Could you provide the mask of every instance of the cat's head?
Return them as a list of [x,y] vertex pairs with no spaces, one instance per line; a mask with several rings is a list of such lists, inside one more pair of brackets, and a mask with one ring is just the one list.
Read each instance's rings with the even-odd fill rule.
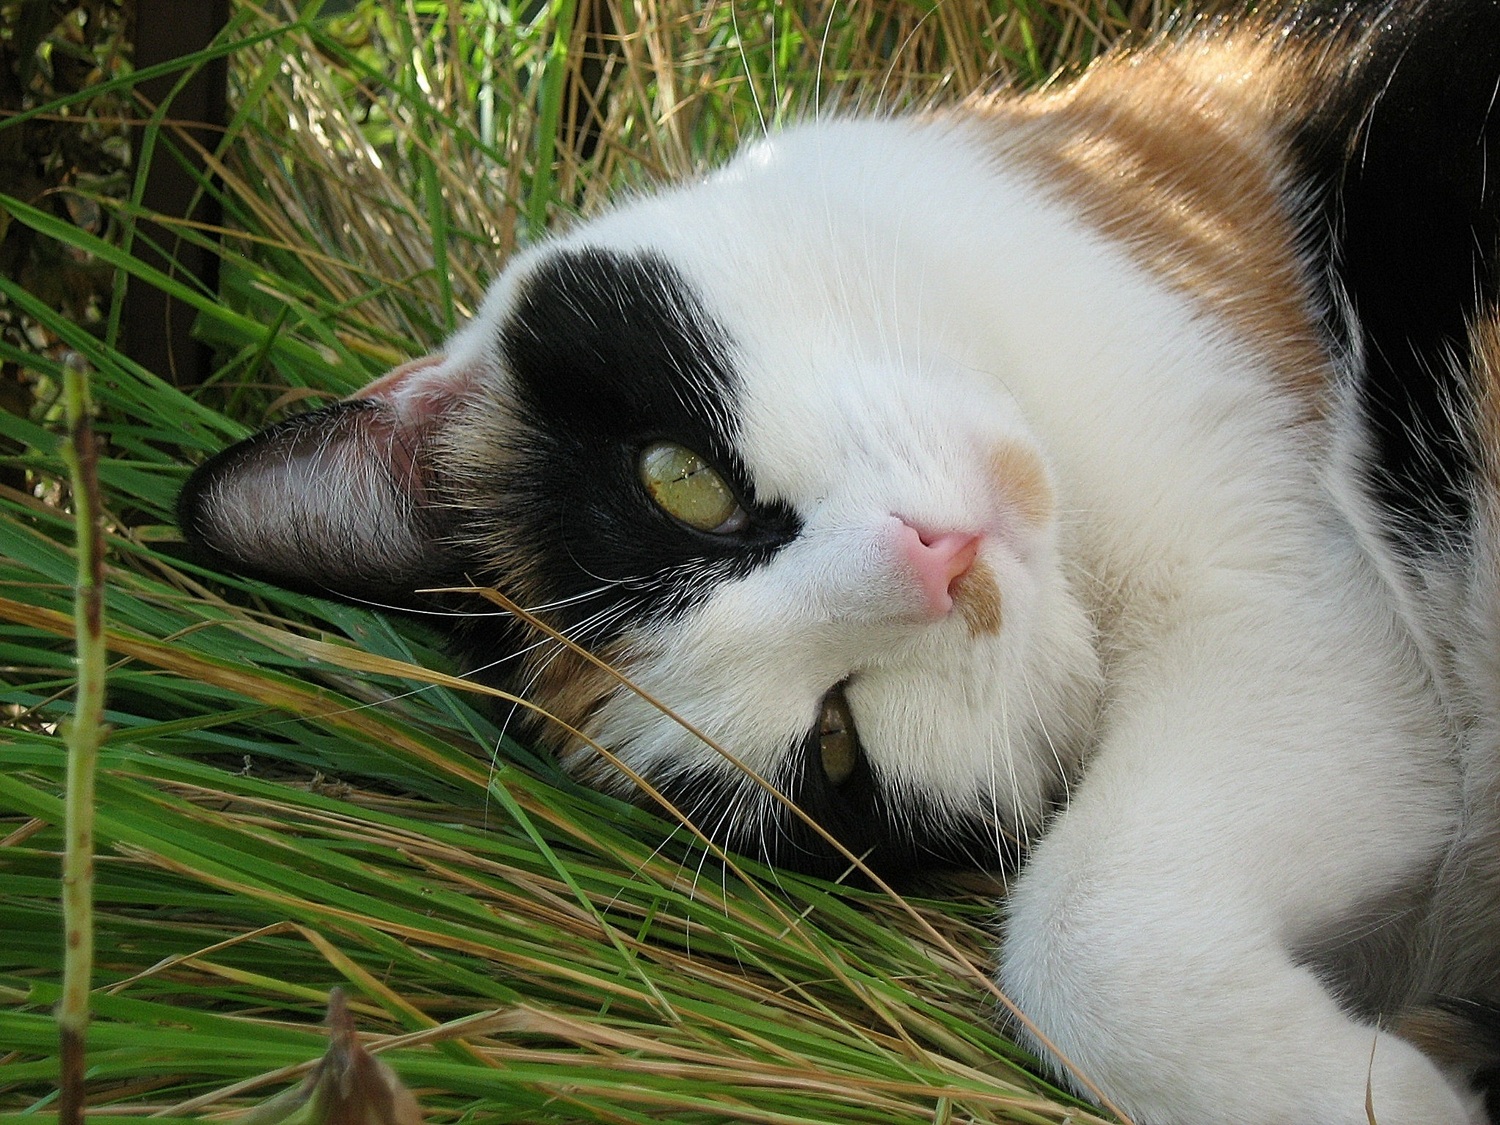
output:
[[277,425],[216,457],[193,478],[180,505],[184,531],[229,567],[298,588],[411,605],[417,590],[468,585],[494,587],[616,667],[633,688],[474,597],[446,596],[455,646],[473,669],[531,698],[562,721],[534,723],[534,733],[593,785],[629,792],[635,784],[590,744],[598,742],[719,841],[795,868],[837,872],[847,862],[745,771],[770,783],[877,869],[1011,858],[1061,789],[1094,698],[1095,666],[1088,628],[1058,559],[1059,509],[1048,462],[921,241],[919,216],[902,229],[900,193],[854,124],[787,136],[750,152],[707,181],[632,203],[518,257],[496,283],[478,316],[438,354],[397,369],[342,404]]

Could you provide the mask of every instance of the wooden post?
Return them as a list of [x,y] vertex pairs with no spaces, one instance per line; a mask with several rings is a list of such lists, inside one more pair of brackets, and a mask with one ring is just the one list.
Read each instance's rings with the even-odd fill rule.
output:
[[[211,372],[212,350],[190,337],[194,311],[150,286],[133,281],[126,290],[123,327],[125,353],[148,369],[180,386],[201,382]],[[137,70],[206,48],[228,20],[228,0],[136,0],[133,38]],[[192,206],[198,183],[192,171],[158,146],[147,174],[143,204],[148,211],[215,224],[222,217],[215,201],[204,199]],[[217,145],[226,120],[227,62],[221,58],[203,67],[173,100],[168,113],[173,120],[203,123],[194,133],[200,144],[211,150]],[[133,250],[142,260],[156,267],[191,274],[212,291],[217,283],[218,259],[211,251],[177,241],[171,232],[155,224],[141,224]],[[157,105],[168,96],[179,75],[171,74],[140,85],[144,95]],[[146,246],[147,239],[168,247],[176,267]]]

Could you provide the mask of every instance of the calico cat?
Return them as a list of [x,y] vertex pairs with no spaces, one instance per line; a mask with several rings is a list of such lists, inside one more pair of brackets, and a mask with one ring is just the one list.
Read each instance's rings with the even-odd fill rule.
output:
[[[454,647],[477,673],[519,689],[553,716],[531,732],[593,785],[670,802],[720,842],[789,866],[836,875],[857,854],[877,870],[1017,863],[997,977],[1058,1057],[1142,1125],[1458,1125],[1482,1120],[1500,1056],[1500,155],[1500,2],[1454,0],[1292,12],[1269,22],[1195,24],[1168,41],[1105,58],[1075,83],[1038,93],[981,96],[952,111],[815,121],[762,139],[705,179],[635,200],[518,255],[444,350],[391,372],[343,403],[270,427],[199,468],[180,501],[185,533],[223,567],[318,592],[450,611]],[[478,598],[422,592],[478,584],[501,591],[623,672],[637,692],[520,620],[496,617]]]

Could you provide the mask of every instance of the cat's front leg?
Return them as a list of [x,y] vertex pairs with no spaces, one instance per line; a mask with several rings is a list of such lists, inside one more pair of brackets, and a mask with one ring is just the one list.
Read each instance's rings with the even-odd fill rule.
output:
[[[1087,872],[1088,851],[1116,848],[1126,841],[1090,832],[1091,839],[1043,849],[1014,896],[1000,971],[1001,986],[1083,1077],[1139,1125],[1367,1125],[1366,1096],[1380,1125],[1470,1125],[1478,1122],[1430,1062],[1402,1039],[1349,1018],[1310,970],[1296,964],[1247,904],[1229,902],[1221,887],[1185,884],[1152,887]],[[1096,1092],[1069,1076],[1085,1096]]]
[[1440,772],[1414,770],[1399,737],[1422,739],[1410,725],[1394,740],[1370,726],[1342,753],[1335,730],[1358,715],[1324,699],[1321,720],[1313,689],[1302,703],[1275,708],[1229,707],[1211,679],[1231,674],[1206,662],[1140,704],[1101,749],[1070,804],[1038,846],[1012,893],[999,973],[1001,986],[1074,1068],[1140,1125],[1463,1125],[1484,1121],[1426,1058],[1402,1039],[1351,1017],[1296,952],[1311,932],[1338,925],[1370,890],[1411,876],[1441,844],[1445,813]]

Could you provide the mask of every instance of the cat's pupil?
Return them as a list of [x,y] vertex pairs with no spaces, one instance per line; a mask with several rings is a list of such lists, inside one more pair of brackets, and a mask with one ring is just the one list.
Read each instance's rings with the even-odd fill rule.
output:
[[648,445],[640,454],[640,475],[647,492],[653,502],[668,515],[694,529],[715,534],[729,534],[744,528],[748,522],[748,517],[723,477],[703,456],[675,442],[661,441]]

